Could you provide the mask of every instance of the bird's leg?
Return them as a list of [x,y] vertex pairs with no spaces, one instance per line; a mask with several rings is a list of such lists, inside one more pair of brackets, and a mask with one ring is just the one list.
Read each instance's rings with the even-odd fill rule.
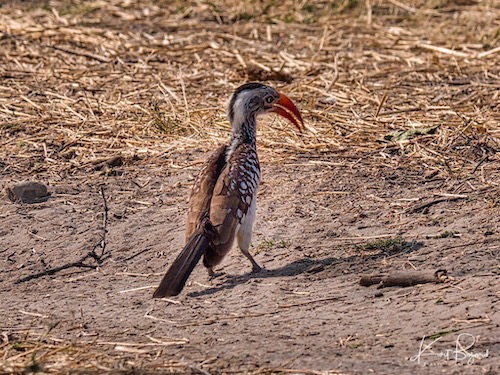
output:
[[209,268],[207,269],[208,273],[209,279],[214,277],[215,276],[215,272],[214,272],[213,268]]
[[240,249],[242,252],[252,264],[252,272],[258,272],[262,270],[262,267],[257,263],[249,252],[248,249],[243,249],[245,248],[240,247]]
[[262,270],[262,268],[255,260],[252,256],[249,251],[251,236],[251,231],[249,234],[247,231],[243,230],[242,231],[243,225],[238,232],[237,234],[238,246],[241,251],[250,262],[251,262],[252,266],[252,272],[257,272],[261,270]]
[[241,251],[245,256],[252,264],[252,272],[257,272],[263,269],[254,259],[249,251],[251,240],[253,228],[253,224],[255,219],[256,211],[256,197],[254,194],[251,204],[247,213],[244,219],[240,225],[237,230],[237,239],[238,245]]
[[217,273],[212,269],[214,268],[208,268],[208,279],[209,281],[222,276],[226,273],[223,272],[217,272]]

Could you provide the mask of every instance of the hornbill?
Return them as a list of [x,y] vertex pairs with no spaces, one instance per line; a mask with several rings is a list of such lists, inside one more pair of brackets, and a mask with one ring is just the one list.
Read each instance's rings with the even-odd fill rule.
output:
[[256,146],[256,119],[258,115],[273,112],[277,113],[290,121],[301,131],[304,124],[300,112],[288,97],[269,86],[258,83],[246,83],[236,89],[229,100],[227,114],[233,132],[229,144],[220,146],[206,161],[194,183],[189,202],[186,227],[186,245],[171,265],[153,295],[154,298],[178,295],[182,290],[189,276],[202,256],[204,265],[208,270],[210,276],[214,275],[214,267],[219,264],[231,248],[236,237],[239,248],[252,264],[252,272],[262,270],[249,252],[253,225],[256,213],[256,195],[260,181],[260,169]]

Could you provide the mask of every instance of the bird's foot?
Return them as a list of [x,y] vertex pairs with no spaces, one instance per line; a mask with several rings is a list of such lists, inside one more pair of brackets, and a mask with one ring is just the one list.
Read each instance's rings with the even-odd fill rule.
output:
[[258,273],[265,269],[263,268],[256,263],[252,265],[252,269],[251,273],[253,274],[254,273]]
[[213,268],[207,268],[209,278],[210,276],[211,278],[214,274]]
[[226,274],[222,272],[217,272],[217,273],[212,270],[214,269],[209,269],[208,272],[208,280],[210,281],[217,278],[221,277],[222,276]]

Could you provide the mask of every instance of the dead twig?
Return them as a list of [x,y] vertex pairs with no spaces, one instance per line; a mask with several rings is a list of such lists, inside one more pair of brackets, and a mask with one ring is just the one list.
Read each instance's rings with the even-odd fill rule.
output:
[[124,161],[123,157],[121,155],[117,155],[110,158],[105,158],[105,160],[99,159],[95,161],[91,161],[94,165],[92,169],[95,170],[104,170],[108,168],[111,168],[123,165]]
[[488,155],[486,156],[479,161],[471,173],[472,175],[475,174],[478,169],[484,162],[489,160],[490,156],[491,155]]
[[123,259],[119,259],[117,262],[117,263],[126,262],[148,251],[152,249],[149,248],[145,248],[137,252],[130,256]]
[[427,208],[428,208],[433,205],[443,202],[448,201],[455,201],[461,199],[466,199],[469,197],[459,196],[454,196],[450,197],[444,197],[435,199],[425,203],[420,204],[414,207],[407,210],[407,213],[416,213],[422,211]]
[[454,279],[447,275],[447,270],[443,269],[440,269],[436,271],[407,271],[386,275],[366,275],[362,276],[359,282],[361,286],[367,287],[373,285],[378,285],[378,288],[397,286],[405,287],[428,283],[443,283]]
[[[101,265],[110,255],[106,253],[106,239],[108,216],[109,209],[107,203],[104,187],[101,185],[101,192],[104,208],[104,214],[101,240],[93,247],[93,249],[76,261],[68,263],[26,276],[14,281],[14,284],[18,284],[43,277],[55,274],[61,271],[75,267],[76,268],[84,268],[95,269]],[[91,258],[97,262],[93,265],[84,263]],[[97,254],[96,250],[99,246],[101,249],[101,255]]]
[[84,263],[87,259],[92,258],[99,261],[99,259],[94,250],[88,252],[85,256],[82,257],[77,261],[69,263],[42,271],[38,273],[26,276],[15,281],[14,284],[18,284],[35,279],[46,276],[52,275],[61,271],[67,269],[75,267],[82,268],[90,268],[95,269],[98,265],[89,265]]
[[[83,52],[69,49],[58,46],[40,43],[40,46],[47,47],[45,48],[50,48],[69,54],[77,56],[85,57],[90,59],[98,61],[102,63],[109,63],[111,60],[105,57],[101,56],[88,52]],[[29,41],[33,43],[35,42],[31,41]]]
[[106,247],[107,243],[106,239],[107,229],[108,218],[109,208],[107,202],[107,200],[105,194],[104,186],[101,186],[101,195],[103,200],[104,212],[102,231],[102,239],[100,243],[94,247],[94,251],[97,246],[100,246],[102,251],[101,256],[102,258],[105,254]]

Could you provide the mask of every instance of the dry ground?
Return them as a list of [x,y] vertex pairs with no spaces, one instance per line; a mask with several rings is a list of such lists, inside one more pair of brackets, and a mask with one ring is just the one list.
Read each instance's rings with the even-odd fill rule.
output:
[[[33,205],[11,203],[5,195],[0,202],[1,373],[283,373],[404,374],[408,373],[497,374],[500,370],[500,193],[499,143],[500,133],[500,9],[496,1],[455,1],[401,2],[395,0],[362,2],[259,2],[247,5],[236,2],[170,2],[92,1],[2,2],[0,9],[0,189],[28,179],[48,184],[53,198]],[[235,250],[223,263],[221,277],[209,281],[203,268],[196,268],[184,292],[173,300],[151,300],[152,291],[182,246],[184,214],[190,186],[207,153],[226,138],[229,130],[223,111],[226,99],[236,86],[248,80],[264,80],[291,96],[303,111],[309,131],[298,136],[286,122],[263,118],[258,132],[263,178],[252,252],[266,270],[251,275],[249,263]],[[447,283],[380,289],[359,286],[360,275],[397,271],[446,269],[455,280]],[[410,140],[384,139],[392,131],[427,129]],[[422,338],[428,349],[417,358]]]

